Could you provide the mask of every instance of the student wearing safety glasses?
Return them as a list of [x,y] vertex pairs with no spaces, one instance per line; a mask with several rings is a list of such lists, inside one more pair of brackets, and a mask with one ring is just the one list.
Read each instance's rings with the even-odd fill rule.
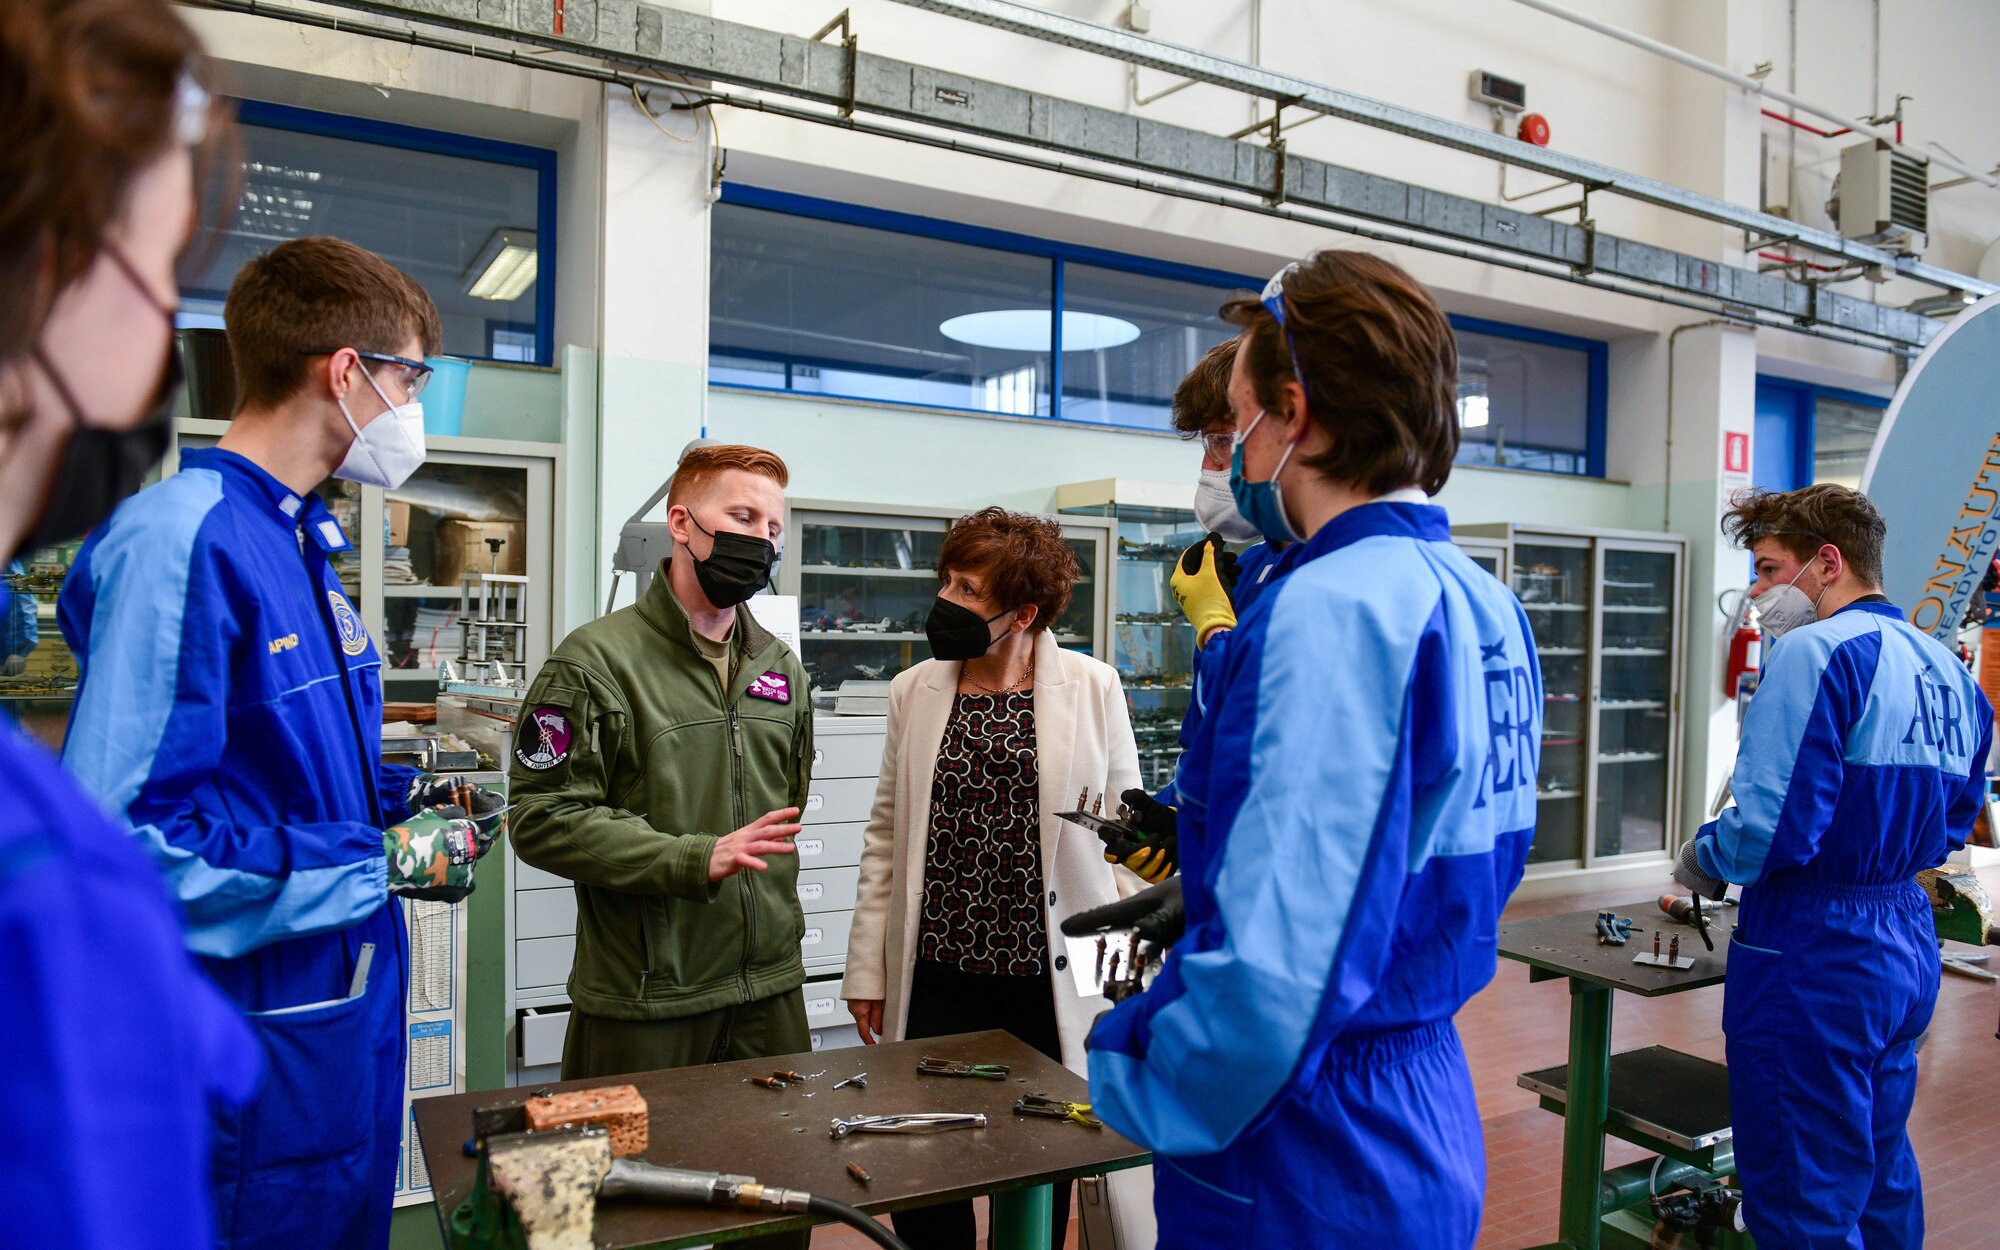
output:
[[183,453],[177,473],[126,502],[85,544],[59,599],[59,622],[83,669],[63,762],[103,803],[122,812],[181,904],[187,944],[223,991],[249,1016],[266,1056],[266,1082],[246,1108],[220,1118],[215,1172],[219,1244],[287,1250],[386,1246],[402,1124],[406,947],[399,896],[451,901],[470,891],[474,863],[498,835],[498,799],[481,793],[475,814],[448,805],[451,783],[381,763],[381,659],[329,558],[353,543],[313,490],[329,476],[388,490],[400,486],[425,459],[420,393],[441,332],[433,301],[416,283],[373,254],[334,238],[292,240],[247,263],[232,283],[225,310],[240,404],[218,447]]
[[1237,509],[1266,539],[1300,544],[1290,571],[1239,615],[1215,678],[1217,699],[1179,764],[1179,845],[1187,927],[1149,989],[1106,1013],[1089,1037],[1092,1102],[1106,1123],[1154,1151],[1159,1246],[1397,1244],[1469,1249],[1479,1226],[1485,1165],[1478,1112],[1452,1016],[1495,972],[1497,916],[1520,877],[1531,838],[1542,685],[1528,625],[1511,592],[1452,545],[1446,512],[1428,501],[1448,477],[1457,444],[1454,333],[1427,292],[1394,264],[1362,253],[1325,251],[1279,273],[1260,299],[1231,301],[1222,313],[1243,330],[1228,394],[1236,422],[1230,482]]

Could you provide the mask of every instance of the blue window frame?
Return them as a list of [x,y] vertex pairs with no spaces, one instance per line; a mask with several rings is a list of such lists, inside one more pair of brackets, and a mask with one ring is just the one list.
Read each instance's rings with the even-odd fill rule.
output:
[[[1133,429],[1166,430],[1172,391],[1208,348],[1234,334],[1215,314],[1224,294],[1259,290],[1265,279],[947,221],[727,183],[712,228],[710,382],[721,386],[816,394]],[[1602,342],[1454,315],[1466,369],[1461,376],[1461,462],[1602,477],[1608,350]],[[978,330],[960,319],[982,313]]]
[[[200,267],[183,275],[184,324],[219,326],[228,285],[244,262],[290,237],[333,234],[379,254],[424,286],[437,304],[444,329],[443,354],[477,359],[505,359],[547,365],[554,361],[557,157],[552,150],[244,99],[237,103],[243,146],[243,167],[236,211],[225,226],[209,229],[189,254]],[[517,271],[532,261],[532,278]],[[473,294],[483,276],[489,288]],[[503,271],[517,268],[511,284]]]
[[1756,381],[1753,485],[1773,491],[1793,490],[1822,481],[1856,485],[1890,400],[1868,394],[1760,374]]

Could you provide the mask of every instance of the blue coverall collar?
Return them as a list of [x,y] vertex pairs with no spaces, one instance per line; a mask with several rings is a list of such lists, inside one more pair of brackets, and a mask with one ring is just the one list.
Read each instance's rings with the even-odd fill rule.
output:
[[1450,541],[1449,514],[1437,505],[1396,502],[1371,502],[1348,510],[1329,521],[1306,542],[1300,560],[1309,561],[1364,539],[1379,536],[1403,536],[1425,541]]
[[182,469],[204,468],[224,473],[249,489],[248,493],[261,505],[261,510],[287,531],[301,527],[314,544],[325,552],[348,550],[352,543],[319,496],[311,493],[301,496],[288,488],[257,463],[237,453],[216,446],[187,452],[181,458]]
[[1848,604],[1832,615],[1837,616],[1846,612],[1857,611],[1875,614],[1895,619],[1904,619],[1904,614],[1900,608],[1886,600],[1876,599],[1865,599]]

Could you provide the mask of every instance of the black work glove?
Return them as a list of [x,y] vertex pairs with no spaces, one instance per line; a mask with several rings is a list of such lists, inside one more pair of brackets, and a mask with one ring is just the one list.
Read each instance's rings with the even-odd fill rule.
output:
[[1064,935],[1073,937],[1130,928],[1144,941],[1166,948],[1178,941],[1185,932],[1186,918],[1181,879],[1177,875],[1128,898],[1078,913],[1064,920],[1060,927]]
[[1133,788],[1122,793],[1121,800],[1127,812],[1122,822],[1135,831],[1136,836],[1099,828],[1099,835],[1105,846],[1104,859],[1110,863],[1123,865],[1151,884],[1157,884],[1174,875],[1178,867],[1177,809],[1160,803],[1144,790]]

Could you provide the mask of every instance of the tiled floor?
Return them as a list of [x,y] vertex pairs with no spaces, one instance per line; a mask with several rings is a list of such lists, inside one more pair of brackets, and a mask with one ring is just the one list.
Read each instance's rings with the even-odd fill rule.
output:
[[[1555,1237],[1562,1122],[1514,1083],[1519,1072],[1565,1060],[1569,1010],[1565,982],[1529,983],[1526,966],[1503,960],[1495,980],[1460,1012],[1458,1024],[1469,1058],[1485,1127],[1489,1178],[1481,1250],[1531,1246]],[[2000,998],[1991,985],[1946,975],[1931,1034],[1923,1052],[1921,1082],[1910,1129],[1925,1176],[1929,1250],[2000,1250],[2000,1040],[1995,1037]],[[1623,993],[1614,997],[1614,1048],[1621,1050],[1657,1042],[1720,1061],[1724,1056],[1721,1021],[1722,989],[1717,987],[1650,1001]],[[1607,906],[1635,916],[1652,907],[1651,900],[1617,896],[1547,900],[1510,907],[1509,918]],[[862,1250],[871,1243],[848,1230],[822,1229],[813,1240],[815,1250]],[[1643,1152],[1614,1140],[1607,1144],[1607,1165],[1632,1161]],[[2000,899],[2000,869],[1981,872],[1990,893]]]

